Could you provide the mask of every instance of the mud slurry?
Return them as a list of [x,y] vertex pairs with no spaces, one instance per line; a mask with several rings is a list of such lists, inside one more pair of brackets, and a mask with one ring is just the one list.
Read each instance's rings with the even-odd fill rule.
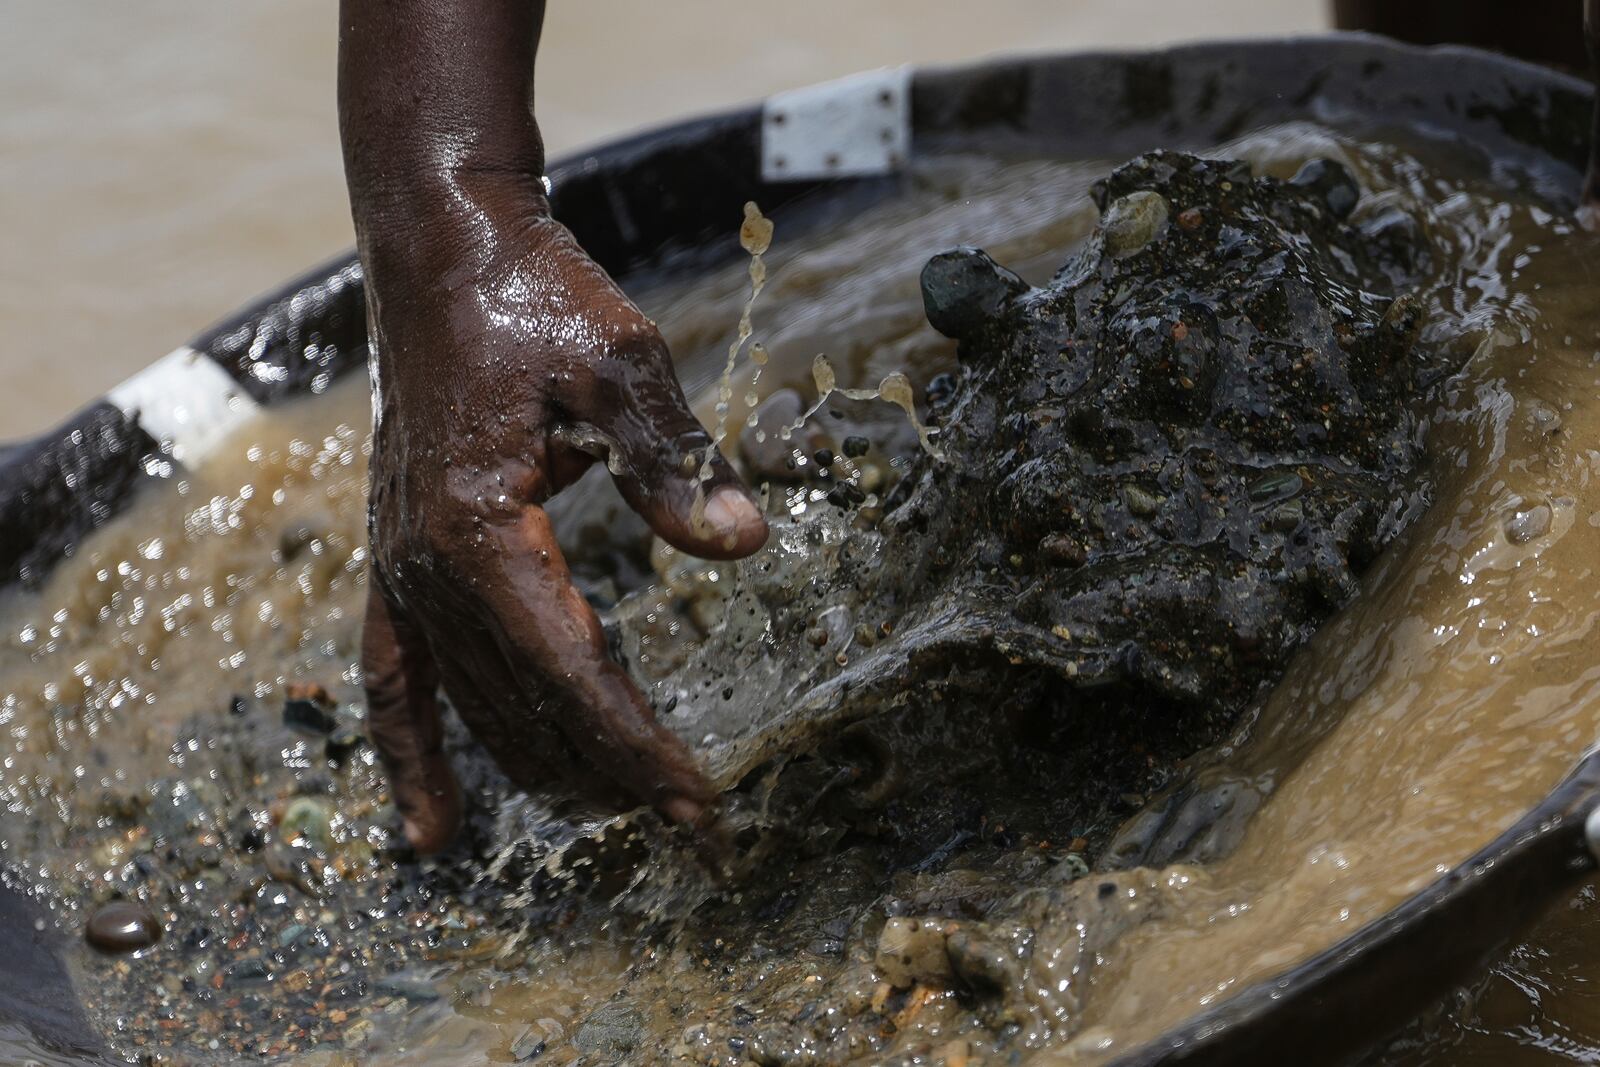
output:
[[[149,727],[155,768],[109,772],[106,745],[131,720],[107,715],[97,739],[64,732],[58,748],[116,786],[69,797],[59,824],[37,817],[31,874],[54,891],[71,928],[108,896],[140,902],[162,920],[165,940],[142,956],[84,962],[80,987],[118,1050],[181,1062],[293,1056],[304,1062],[454,1062],[458,1051],[537,1063],[879,1064],[1004,1062],[1081,1036],[1087,985],[1118,937],[1189,890],[1185,867],[1087,874],[1113,832],[1274,678],[1292,650],[1353,588],[1352,577],[1425,503],[1418,418],[1444,360],[1415,342],[1404,292],[1426,252],[1401,213],[1359,230],[1345,223],[1355,185],[1336,168],[1317,166],[1290,184],[1229,164],[1160,153],[1119,168],[1099,190],[1102,223],[1055,281],[1035,290],[973,250],[939,256],[924,275],[923,297],[933,324],[959,340],[960,366],[928,391],[939,462],[908,431],[892,447],[875,431],[868,461],[889,472],[878,506],[824,503],[813,487],[774,490],[775,536],[753,560],[710,568],[661,556],[654,585],[613,561],[592,569],[625,596],[602,617],[665,722],[692,743],[725,789],[734,876],[719,888],[693,860],[694,845],[636,813],[619,820],[513,795],[463,735],[451,742],[476,814],[460,852],[423,865],[395,848],[381,776],[362,745],[331,761],[328,740],[283,725],[280,684],[248,687],[235,716],[224,698]],[[358,470],[338,496],[320,481],[293,490],[333,507],[325,615],[250,631],[255,595],[220,589],[238,644],[153,646],[170,692],[183,659],[283,656],[280,674],[326,681],[347,704],[359,693],[350,667],[363,571]],[[244,530],[287,552],[273,513],[255,514],[274,483],[251,474],[258,495],[238,505]],[[648,560],[625,526],[609,524],[605,553]],[[866,432],[843,401],[818,413],[843,435]],[[20,799],[42,810],[71,783],[57,775]],[[340,439],[338,470],[356,466],[357,439]],[[242,555],[227,573],[254,574],[261,559]],[[302,579],[283,566],[284,604]],[[197,606],[194,629],[217,632]]]
[[1342,220],[1356,202],[1355,181],[1336,164],[1315,161],[1293,182],[1251,177],[1247,165],[1158,152],[1123,166],[1096,188],[1104,222],[1077,259],[1038,291],[972,248],[936,256],[922,275],[931,324],[960,342],[961,376],[935,406],[943,458],[914,455],[883,516],[832,510],[776,525],[769,547],[713,584],[723,618],[695,648],[653,660],[641,612],[660,618],[659,600],[623,601],[611,620],[667,723],[702,751],[721,784],[730,787],[770,756],[882,709],[905,707],[924,698],[1004,692],[1021,706],[1048,688],[1050,704],[1171,709],[1172,730],[1198,718],[1230,719],[1356,586],[1355,576],[1427,503],[1418,471],[1420,402],[1445,368],[1416,343],[1419,312],[1402,287],[1423,249],[1403,245],[1404,258]]
[[[1107,836],[1184,757],[1216,738],[1281,674],[1290,656],[1357,588],[1357,574],[1426,507],[1421,418],[1452,360],[1418,342],[1419,310],[1408,291],[1430,253],[1401,215],[1381,215],[1366,231],[1346,223],[1359,189],[1340,165],[1313,160],[1292,180],[1253,177],[1245,164],[1157,152],[1120,167],[1094,189],[1103,220],[1079,255],[1039,290],[971,248],[936,256],[922,276],[929,321],[959,343],[960,373],[935,406],[942,458],[913,457],[880,519],[839,508],[777,524],[769,548],[702,587],[721,615],[676,655],[640,660],[668,607],[655,592],[623,601],[609,619],[666,722],[702,751],[729,794],[730,819],[764,862],[768,847],[823,851],[822,889],[795,891],[797,912],[861,898],[873,882],[891,889],[855,923],[809,929],[758,887],[745,890],[774,921],[721,938],[704,963],[732,957],[717,998],[738,1000],[732,1010],[691,1009],[675,1055],[701,1064],[930,1063],[1009,1055],[1073,1039],[1098,961],[1120,934],[1159,912],[1194,879],[1182,865],[1082,877]],[[834,964],[797,974],[793,951],[831,943]],[[743,925],[718,902],[700,913],[711,928],[735,932]],[[939,849],[964,854],[961,867],[946,871]]]
[[1037,652],[1026,653],[1081,690],[1115,687],[1118,698],[1229,710],[1252,696],[1329,613],[1356,592],[1355,575],[1426,503],[1417,478],[1419,402],[1442,370],[1415,343],[1419,313],[1406,290],[1408,266],[1382,257],[1372,239],[1341,221],[1356,200],[1354,181],[1335,164],[1313,161],[1294,182],[1252,178],[1246,165],[1158,152],[1123,166],[1094,189],[1104,220],[1088,249],[1044,290],[1028,291],[980,252],[963,251],[936,258],[923,276],[932,324],[960,340],[966,379],[941,413],[955,464],[930,468],[894,520],[897,530],[927,529],[938,540],[922,585],[973,584],[1034,629]]

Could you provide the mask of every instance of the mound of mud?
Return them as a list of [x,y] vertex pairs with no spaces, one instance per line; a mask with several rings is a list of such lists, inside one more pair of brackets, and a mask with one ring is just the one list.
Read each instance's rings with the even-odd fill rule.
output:
[[[767,549],[694,592],[704,636],[653,589],[623,601],[608,620],[663,720],[704,755],[716,780],[730,788],[765,761],[882,710],[974,699],[973,716],[995,692],[1015,706],[1160,708],[1178,731],[1228,720],[1280,672],[1290,654],[1356,589],[1356,574],[1425,507],[1417,402],[1443,369],[1415,344],[1419,313],[1404,288],[1425,253],[1408,218],[1387,215],[1372,233],[1345,224],[1359,190],[1339,165],[1314,160],[1293,181],[1251,177],[1248,165],[1157,152],[1129,162],[1095,187],[1103,220],[1084,250],[1044,288],[1035,290],[980,251],[962,248],[934,258],[921,278],[930,322],[959,343],[960,375],[937,389],[938,457],[917,453],[882,508],[835,507],[777,524]],[[694,637],[668,654],[664,618]]]

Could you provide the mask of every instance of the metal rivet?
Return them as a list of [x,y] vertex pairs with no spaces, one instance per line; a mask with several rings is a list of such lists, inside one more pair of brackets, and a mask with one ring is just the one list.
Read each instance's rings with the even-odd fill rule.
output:
[[1585,820],[1584,827],[1585,840],[1591,856],[1600,862],[1600,806],[1596,806],[1588,815]]

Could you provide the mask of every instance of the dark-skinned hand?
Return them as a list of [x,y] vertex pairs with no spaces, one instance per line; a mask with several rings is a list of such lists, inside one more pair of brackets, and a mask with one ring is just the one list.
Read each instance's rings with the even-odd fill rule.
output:
[[723,559],[746,555],[764,544],[768,529],[759,509],[691,414],[658,330],[550,214],[540,181],[542,150],[525,98],[541,6],[437,0],[345,0],[341,13],[341,123],[374,351],[375,430],[371,460],[371,583],[362,653],[371,737],[385,765],[407,838],[420,851],[437,851],[453,839],[461,817],[461,797],[442,745],[440,685],[469,729],[517,785],[527,789],[567,788],[613,805],[648,804],[680,823],[701,820],[714,796],[688,749],[664,727],[608,650],[597,616],[574,586],[542,505],[597,461],[607,462],[626,501],[670,544],[701,557]]
[[634,684],[609,657],[598,618],[573,584],[542,504],[598,460],[608,461],[621,493],[663,539],[691,554],[719,560],[759,549],[768,532],[761,514],[721,457],[712,453],[710,480],[698,478],[711,441],[686,404],[658,330],[548,214],[542,197],[528,187],[473,189],[461,215],[439,226],[470,229],[470,239],[435,231],[402,273],[374,277],[373,316],[380,361],[371,482],[373,575],[363,648],[371,734],[385,762],[407,835],[418,849],[437,849],[453,836],[460,813],[456,787],[443,752],[435,691],[440,682],[467,725],[517,784],[534,789],[562,776],[581,792],[617,803],[642,800],[676,821],[694,821],[712,796],[682,742],[658,723]]

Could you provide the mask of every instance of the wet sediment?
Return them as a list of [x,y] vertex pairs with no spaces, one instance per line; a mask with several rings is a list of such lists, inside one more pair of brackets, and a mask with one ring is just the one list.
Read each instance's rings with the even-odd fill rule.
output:
[[[885,684],[861,703],[815,706],[810,734],[765,717],[757,700],[724,701],[747,709],[756,744],[721,749],[747,870],[718,891],[697,871],[690,846],[644,818],[600,829],[554,804],[511,799],[468,741],[454,741],[475,811],[470,839],[442,863],[419,864],[397,847],[351,675],[361,560],[360,430],[365,417],[352,391],[347,414],[284,431],[295,443],[250,465],[258,496],[199,479],[164,550],[149,543],[161,524],[115,533],[92,546],[78,576],[90,593],[33,615],[9,707],[28,731],[7,798],[61,814],[23,832],[35,879],[56,894],[54,915],[80,939],[90,914],[123,898],[157,916],[162,939],[128,956],[84,955],[73,962],[100,1025],[120,1049],[203,1063],[244,1054],[434,1063],[462,1048],[515,1061],[685,1063],[988,1062],[1039,1045],[1091,1061],[1106,1017],[1100,978],[1044,998],[1028,991],[1103,955],[1113,978],[1126,937],[1173,921],[1200,892],[1224,898],[1193,865],[1105,873],[1104,845],[1163,785],[1187,776],[1183,757],[1216,738],[1428,495],[1419,442],[1439,372],[1472,350],[1440,301],[1459,260],[1481,252],[1430,241],[1431,259],[1408,261],[1407,216],[1423,228],[1480,226],[1497,209],[1462,192],[1417,193],[1417,163],[1379,147],[1346,147],[1319,133],[1308,141],[1344,156],[1364,199],[1345,223],[1327,196],[1346,185],[1308,173],[1297,186],[1220,170],[1130,171],[1090,203],[1064,197],[1066,221],[1030,257],[1024,277],[1058,266],[1066,243],[1088,237],[1074,268],[1041,289],[1013,282],[972,252],[948,261],[997,280],[978,316],[935,317],[963,338],[960,362],[919,321],[923,295],[908,281],[884,298],[896,317],[856,330],[860,354],[809,343],[808,326],[758,308],[757,333],[773,352],[771,385],[807,393],[806,367],[817,346],[857,385],[913,361],[913,379],[928,383],[941,449],[968,461],[953,468],[923,460],[894,412],[841,401],[770,499],[822,534],[778,540],[766,560],[800,578],[804,596],[766,609],[790,659],[778,680],[730,670],[732,683],[787,694],[797,676],[813,689],[877,663]],[[705,572],[659,558],[611,524],[610,561],[574,559],[627,649],[629,619],[652,596],[664,625],[642,672],[660,711],[693,724],[696,702],[673,690],[736,636],[736,599],[704,595]],[[1229,355],[1279,331],[1319,337],[1328,375],[1303,382],[1289,372],[1306,353],[1272,348],[1264,360],[1302,391],[1286,395],[1292,418],[1227,421],[1229,396],[1250,412],[1268,402],[1229,392]],[[1242,615],[1184,589],[1216,578],[1215,562],[1189,542],[1223,535],[1246,565],[1240,581],[1280,598],[1278,618],[1253,648],[1215,639]],[[1233,183],[1246,259],[1271,283],[1253,305],[1182,313],[1238,286],[1221,280],[1215,251],[1229,241],[1219,194]],[[1180,639],[1142,648],[1143,617],[1110,612],[1099,588],[1145,569],[1177,578],[1147,614]],[[98,624],[161,666],[123,671],[77,650]],[[829,297],[825,271],[785,273],[780,234],[770,300]],[[940,626],[959,614],[934,608],[949,591],[974,604],[986,627],[957,632],[954,652]],[[877,469],[875,505],[827,497],[849,468]],[[319,718],[298,705],[284,718],[288,681],[316,680],[332,693]],[[1250,149],[1262,168],[1286,180],[1306,146]],[[932,652],[922,662],[896,666],[891,653],[921,621]],[[1273,302],[1269,290],[1341,293],[1337,308]],[[1563,505],[1520,546],[1531,552],[1568,528]],[[1189,469],[1202,449],[1220,454],[1213,486]],[[212,535],[237,554],[208,564],[194,551]],[[1322,428],[1313,414],[1324,402],[1360,429]],[[1396,313],[1393,298],[1420,290],[1421,321]],[[1245,438],[1268,461],[1248,462],[1217,442]],[[778,597],[739,569],[717,579]],[[85,696],[59,685],[82,658]],[[1089,389],[1088,417],[1067,409],[1073,388]],[[1457,195],[1446,223],[1430,201]]]

